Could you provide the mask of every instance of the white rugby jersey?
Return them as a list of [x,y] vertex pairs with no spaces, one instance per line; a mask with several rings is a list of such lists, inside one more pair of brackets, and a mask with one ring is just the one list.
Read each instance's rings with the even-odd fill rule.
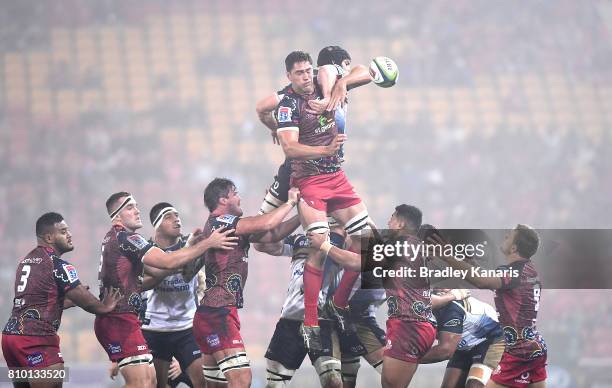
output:
[[[193,318],[197,308],[196,295],[196,291],[198,283],[198,276],[194,277],[191,281],[185,282],[181,273],[165,277],[154,289],[148,290],[143,292],[143,299],[146,299],[146,310],[143,321],[142,329],[151,331],[162,332],[171,332],[185,330],[191,328],[193,323]],[[166,251],[174,251],[183,247],[188,239],[186,235],[176,244],[166,249]]]
[[465,307],[460,303],[456,301],[451,302],[459,306],[465,313],[462,337],[457,349],[463,351],[472,349],[475,346],[483,342],[487,339],[502,333],[501,329],[498,322],[497,313],[494,307],[473,297],[469,297],[464,301]]

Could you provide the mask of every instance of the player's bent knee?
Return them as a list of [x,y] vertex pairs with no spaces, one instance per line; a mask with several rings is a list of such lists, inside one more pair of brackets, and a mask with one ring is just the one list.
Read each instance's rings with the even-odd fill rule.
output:
[[484,387],[490,379],[492,373],[492,369],[487,366],[483,364],[473,364],[470,369],[468,376],[466,379],[466,387],[470,387],[474,388],[479,387]]
[[364,210],[354,217],[349,220],[345,223],[344,228],[346,232],[349,236],[354,236],[359,235],[365,230],[369,229],[370,227],[368,223],[369,216],[367,210]]
[[208,385],[221,384],[227,384],[227,381],[224,375],[218,366],[211,366],[203,365],[202,367],[204,378]]
[[267,367],[266,370],[266,378],[267,382],[266,387],[273,388],[279,388],[288,387],[291,380],[296,370],[289,369],[284,366],[280,363],[276,361],[270,360],[266,360]]
[[342,387],[342,382],[341,365],[340,360],[335,358],[327,356],[321,356],[314,362],[314,367],[317,372],[319,376],[320,382],[322,387]]
[[347,359],[342,359],[341,366],[342,381],[345,382],[354,384],[356,382],[358,371],[360,368],[360,359],[358,356],[357,358]]

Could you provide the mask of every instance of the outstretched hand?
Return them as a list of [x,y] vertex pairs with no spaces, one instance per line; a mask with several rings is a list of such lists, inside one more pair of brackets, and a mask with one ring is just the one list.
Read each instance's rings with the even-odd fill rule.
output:
[[235,229],[219,228],[220,229],[215,229],[212,233],[206,240],[211,248],[215,249],[230,250],[237,246],[239,237],[230,235],[235,232]]

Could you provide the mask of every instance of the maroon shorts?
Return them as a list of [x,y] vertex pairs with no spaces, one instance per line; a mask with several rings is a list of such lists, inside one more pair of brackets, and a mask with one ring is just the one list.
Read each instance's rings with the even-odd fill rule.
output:
[[194,318],[193,327],[193,333],[202,353],[209,355],[221,350],[236,348],[243,348],[244,344],[240,332],[240,322],[237,311],[237,308],[233,306],[216,308],[202,306],[197,311]]
[[52,365],[60,363],[64,363],[59,347],[59,336],[55,335],[45,336],[34,336],[18,335],[2,334],[2,351],[8,367],[13,368],[46,368]]
[[387,331],[387,343],[383,355],[396,359],[412,363],[418,363],[419,360],[432,346],[436,337],[436,329],[430,322],[408,321],[395,318],[391,318],[386,321]]
[[342,170],[332,173],[305,177],[293,180],[292,185],[297,187],[300,191],[301,198],[310,206],[318,210],[330,213],[336,210],[348,208],[362,202]]
[[95,316],[94,330],[99,343],[101,344],[111,361],[119,361],[124,358],[134,356],[146,354],[150,354],[146,341],[143,336],[138,318],[135,314],[129,313],[121,313]]
[[509,387],[516,388],[522,388],[527,386],[532,383],[536,383],[545,380],[547,376],[545,367],[547,358],[546,354],[530,360],[523,359],[504,353],[498,366],[493,372],[491,378],[495,383]]

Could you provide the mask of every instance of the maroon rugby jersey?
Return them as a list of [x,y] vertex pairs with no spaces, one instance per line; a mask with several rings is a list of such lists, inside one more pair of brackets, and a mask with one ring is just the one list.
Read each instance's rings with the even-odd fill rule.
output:
[[[278,123],[278,129],[293,127],[299,127],[299,143],[311,146],[328,146],[338,133],[338,128],[334,111],[325,113],[321,115],[317,115],[306,112],[309,100],[315,99],[321,96],[317,85],[315,92],[309,95],[304,96],[297,93],[291,88],[284,89],[285,93],[277,108],[276,116]],[[292,178],[296,179],[316,175],[331,173],[338,171],[341,167],[342,159],[337,151],[336,155],[308,160],[291,159]]]
[[114,225],[106,235],[102,243],[102,251],[98,277],[100,284],[100,299],[104,289],[110,287],[119,288],[123,297],[118,303],[113,313],[123,313],[128,312],[138,314],[144,306],[140,295],[144,272],[144,266],[142,260],[147,251],[154,246],[152,242],[148,241],[137,233],[129,231],[121,226]]
[[[384,285],[387,295],[388,317],[411,321],[432,321],[432,315],[429,278],[419,276],[419,268],[426,266],[426,258],[420,255],[413,259],[408,256],[395,256],[387,257],[387,265],[385,269],[397,270],[404,268],[406,274],[410,268],[414,271],[415,276],[393,277],[389,277],[385,276]],[[408,244],[421,244],[421,240],[414,236],[409,236],[399,241],[402,242],[405,240]]]
[[[199,306],[216,307],[235,306],[239,308],[243,308],[243,291],[248,274],[248,266],[247,257],[250,244],[247,236],[239,236],[238,245],[231,250],[210,249],[205,252],[204,258],[206,278],[206,289]],[[204,227],[205,238],[210,236],[214,230],[226,227],[234,230],[240,219],[236,216],[226,214],[219,216],[210,216]]]
[[80,282],[75,267],[69,263],[60,259],[53,249],[39,246],[27,255],[19,264],[17,268],[14,290],[15,294],[11,316],[2,333],[8,334],[36,336],[46,336],[55,335],[60,325],[63,309],[63,305],[66,292],[78,286]]
[[536,328],[536,320],[540,300],[541,286],[536,269],[530,260],[523,260],[507,265],[502,265],[496,270],[518,270],[518,277],[509,276],[502,278],[502,288],[495,291],[495,305],[499,315],[499,322],[503,329],[506,343],[505,351],[513,356],[524,359],[530,359],[546,354],[546,344]]

